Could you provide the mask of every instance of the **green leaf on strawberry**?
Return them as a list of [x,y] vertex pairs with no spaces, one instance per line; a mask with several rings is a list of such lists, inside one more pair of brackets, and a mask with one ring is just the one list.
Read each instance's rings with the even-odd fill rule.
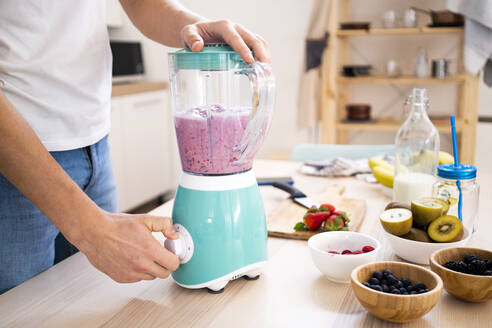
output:
[[294,225],[294,230],[297,231],[307,231],[309,230],[304,223],[305,222],[297,222],[295,226]]

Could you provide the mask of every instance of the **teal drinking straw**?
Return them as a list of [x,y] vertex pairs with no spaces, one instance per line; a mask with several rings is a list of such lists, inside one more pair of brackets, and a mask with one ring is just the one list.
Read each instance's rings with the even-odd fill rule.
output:
[[[454,165],[456,168],[459,164],[458,156],[457,141],[455,122],[455,118],[454,116],[450,116],[451,129],[452,139],[453,149],[454,161]],[[456,184],[459,192],[458,209],[458,216],[461,222],[462,220],[462,192],[459,179],[458,181],[457,179]]]

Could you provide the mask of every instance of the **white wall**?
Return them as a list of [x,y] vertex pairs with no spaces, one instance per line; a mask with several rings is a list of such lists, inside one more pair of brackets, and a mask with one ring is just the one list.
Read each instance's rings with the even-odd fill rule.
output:
[[[308,131],[298,131],[296,121],[298,81],[303,67],[304,40],[311,12],[313,0],[251,0],[247,2],[236,0],[181,0],[184,5],[202,15],[213,19],[228,18],[242,24],[256,33],[261,34],[270,44],[272,55],[272,63],[277,79],[277,101],[272,127],[260,155],[264,155],[276,150],[292,148],[295,144],[308,141]],[[405,74],[412,73],[413,60],[417,50],[414,41],[428,49],[429,58],[445,57],[454,60],[457,55],[456,49],[458,45],[456,38],[442,38],[407,36],[393,42],[395,38],[379,37],[353,39],[351,43],[354,56],[348,60],[354,63],[372,63],[380,73],[388,59],[398,59]],[[380,85],[372,86],[351,86],[350,93],[351,101],[370,102],[376,116],[398,116],[401,111],[404,96],[412,90],[405,85],[393,87]],[[167,79],[167,63],[166,48],[142,37],[125,16],[123,28],[109,30],[112,39],[143,40],[144,57],[148,78],[156,80]],[[370,1],[364,0],[351,0],[353,18],[372,21],[375,26],[380,24],[381,13],[389,9],[394,9],[400,13],[411,4],[424,8],[444,8],[444,0],[411,0],[407,1],[387,0]],[[447,96],[454,93],[455,85],[442,85],[430,86],[431,105],[430,114],[435,115],[445,115],[456,110],[456,98]],[[351,137],[351,143],[392,143],[394,137],[394,133],[357,133]],[[479,109],[480,115],[492,116],[492,90],[482,85],[480,91]],[[449,150],[449,136],[442,135],[443,147]],[[456,70],[456,60],[451,70]]]

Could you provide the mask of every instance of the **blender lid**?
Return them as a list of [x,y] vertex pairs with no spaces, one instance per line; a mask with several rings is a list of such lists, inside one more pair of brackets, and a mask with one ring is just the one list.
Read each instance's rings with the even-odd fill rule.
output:
[[192,70],[190,69],[205,70],[226,70],[236,68],[245,68],[251,66],[243,60],[237,52],[232,49],[229,45],[222,43],[218,43],[216,44],[206,44],[201,52],[192,52],[188,47],[174,52],[170,52],[169,55],[173,57],[173,64],[175,69],[185,69]]

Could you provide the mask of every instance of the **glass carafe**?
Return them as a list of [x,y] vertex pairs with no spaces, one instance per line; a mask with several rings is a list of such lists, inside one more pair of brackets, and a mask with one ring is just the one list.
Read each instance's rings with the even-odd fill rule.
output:
[[175,126],[182,167],[185,172],[206,175],[218,175],[242,172],[251,168],[254,155],[260,148],[271,119],[274,99],[274,79],[269,66],[258,62],[249,65],[241,59],[240,55],[227,45],[218,44],[214,45],[206,45],[201,52],[192,52],[188,48],[169,54],[171,90]]
[[440,141],[438,132],[430,120],[427,114],[428,101],[426,89],[419,89],[415,88],[410,98],[411,106],[410,113],[405,121],[398,131],[395,140],[395,169],[393,193],[393,200],[401,202],[408,203],[419,198],[432,196],[432,187],[435,181],[439,153]]

